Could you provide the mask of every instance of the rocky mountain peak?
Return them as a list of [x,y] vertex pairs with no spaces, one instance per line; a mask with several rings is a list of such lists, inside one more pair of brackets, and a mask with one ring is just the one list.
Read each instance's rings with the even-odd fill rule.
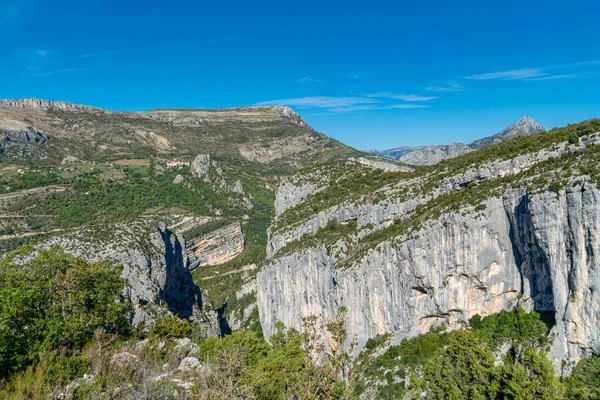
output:
[[501,137],[509,137],[519,135],[525,135],[541,133],[547,130],[542,126],[530,116],[525,116],[518,121],[503,130],[494,136]]
[[538,123],[531,117],[526,116],[509,126],[500,132],[492,136],[477,140],[471,144],[471,147],[478,148],[502,142],[504,140],[510,139],[514,137],[531,135],[546,132],[546,129]]

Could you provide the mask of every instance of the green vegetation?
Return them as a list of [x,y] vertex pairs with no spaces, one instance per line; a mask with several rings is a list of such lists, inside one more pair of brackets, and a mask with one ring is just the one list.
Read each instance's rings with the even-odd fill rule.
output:
[[[188,213],[215,217],[212,221],[183,233],[186,239],[197,237],[236,221],[241,221],[246,240],[244,253],[226,265],[205,267],[195,273],[197,279],[212,275],[215,270],[224,273],[240,269],[246,265],[260,263],[266,257],[267,228],[274,213],[274,193],[264,187],[270,182],[276,182],[274,177],[259,178],[257,167],[250,163],[240,163],[233,168],[223,168],[219,176],[212,170],[212,183],[192,176],[187,167],[177,169],[159,168],[154,160],[139,162],[128,160],[129,167],[109,164],[54,166],[26,165],[12,167],[0,173],[0,178],[4,184],[0,190],[16,195],[10,202],[3,204],[3,211],[19,216],[1,228],[6,234],[15,236],[0,240],[0,250],[9,251],[14,250],[31,239],[46,237],[54,231],[90,227],[94,237],[105,236],[109,223],[137,221],[141,218],[153,218],[153,210],[176,209],[183,214]],[[243,282],[238,275],[224,275],[203,285],[210,292],[210,300],[217,309],[232,299],[235,293]],[[18,190],[31,188],[55,183],[66,190],[58,192],[43,191],[17,196]],[[230,186],[239,179],[246,193],[235,193],[221,187],[221,179]],[[185,177],[185,183],[175,185],[172,180],[179,174]],[[24,232],[41,234],[30,236],[18,236]],[[248,207],[244,200],[247,195],[253,206]]]
[[593,399],[600,399],[600,356],[593,356],[592,358],[581,360],[574,369],[571,376],[566,379],[565,382],[567,390],[567,397],[574,400]]
[[[159,321],[146,337],[143,333],[124,341],[114,333],[106,333],[96,330],[94,337],[83,349],[69,354],[59,353],[43,353],[38,362],[0,382],[0,398],[39,400],[53,398],[61,392],[74,399],[104,398],[119,399],[243,399],[247,398],[264,399],[336,399],[351,398],[348,388],[342,377],[346,356],[336,351],[330,362],[318,366],[309,354],[310,350],[321,351],[314,344],[316,332],[324,327],[307,324],[307,333],[301,334],[292,329],[285,329],[280,323],[278,332],[267,342],[250,331],[239,331],[222,338],[201,338],[186,321],[170,318]],[[178,368],[183,358],[193,356],[200,365],[186,369]],[[186,337],[199,338],[192,341],[177,341],[185,331]],[[332,330],[334,341],[342,338],[336,330]],[[187,390],[177,385],[185,381]],[[330,325],[334,329],[338,321],[333,321]],[[177,343],[187,343],[186,347]]]
[[[419,393],[425,393],[427,399],[585,399],[597,399],[600,392],[600,357],[583,360],[576,366],[571,376],[562,380],[557,378],[554,368],[545,356],[548,328],[536,312],[527,313],[519,308],[512,311],[505,311],[483,318],[476,316],[470,320],[470,327],[449,332],[442,328],[434,328],[428,333],[409,339],[404,339],[400,345],[389,347],[382,352],[388,342],[389,337],[379,337],[370,342],[354,363],[352,376],[355,381],[354,394],[358,396],[377,386],[377,399],[419,399]],[[502,361],[501,365],[495,365],[496,356]],[[500,348],[504,348],[504,353],[497,353]]]
[[[477,381],[469,383],[472,375],[485,380],[485,385],[490,385],[496,369],[489,362],[493,350],[506,343],[517,351],[526,347],[537,349],[542,347],[546,342],[548,329],[537,313],[527,313],[519,307],[509,312],[505,311],[483,318],[476,315],[470,321],[471,330],[467,332],[459,331],[448,332],[442,327],[434,328],[429,332],[410,339],[404,339],[400,345],[390,347],[381,354],[374,356],[377,350],[387,343],[387,338],[377,339],[358,357],[353,374],[357,382],[355,389],[357,396],[378,381],[384,381],[386,385],[378,388],[379,398],[402,399],[409,389],[409,382],[421,382],[416,386],[421,390],[425,390],[424,386],[437,384],[431,398],[439,398],[439,392],[454,393],[455,398],[476,398],[475,393],[481,392],[481,382]],[[466,357],[457,368],[446,366],[442,368],[440,364],[458,362],[452,359],[453,353],[439,354],[442,350],[448,348]],[[459,378],[464,382],[450,381],[450,376],[462,373],[467,374]],[[456,386],[469,392],[456,394]],[[486,366],[484,373],[477,369]],[[464,346],[469,347],[466,352]],[[423,375],[423,380],[418,379]]]
[[451,400],[468,399],[559,399],[564,390],[555,374],[553,366],[539,350],[529,347],[514,350],[522,352],[517,361],[510,353],[504,357],[504,363],[497,368],[494,364],[494,356],[491,348],[479,339],[474,331],[459,330],[453,334],[448,345],[440,351],[425,364],[420,374],[413,374],[410,385],[412,393],[425,393],[426,399],[438,399],[443,398]]
[[[463,173],[469,169],[476,169],[485,163],[501,160],[507,160],[517,156],[550,148],[564,142],[574,143],[588,135],[600,131],[600,119],[594,119],[562,128],[556,128],[543,134],[519,137],[491,146],[485,147],[456,158],[445,160],[431,167],[423,167],[411,172],[386,172],[370,169],[355,163],[335,161],[304,172],[309,178],[327,188],[309,196],[301,203],[282,214],[273,228],[273,232],[292,226],[306,220],[320,211],[345,202],[368,202],[377,203],[388,199],[380,190],[385,187],[410,180],[410,184],[398,188],[394,195],[397,200],[404,201],[429,194],[439,188],[444,178]],[[565,154],[560,157],[538,164],[529,170],[492,181],[474,182],[466,188],[479,188],[466,195],[449,194],[446,200],[438,198],[423,207],[427,208],[439,201],[452,204],[452,210],[466,204],[480,207],[481,201],[497,193],[500,187],[507,184],[520,185],[530,179],[555,169],[559,169],[561,173],[552,178],[556,182],[562,182],[578,168],[585,174],[593,175],[597,179],[597,146],[589,146],[584,150]],[[546,188],[549,182],[540,177],[531,181],[532,189]],[[314,178],[321,171],[328,171],[321,179]],[[573,165],[569,170],[563,170],[563,165]],[[558,186],[554,185],[551,189],[556,191]],[[462,200],[460,196],[469,197]]]
[[[477,215],[484,215],[486,208],[485,201],[492,197],[500,197],[505,190],[526,187],[531,194],[545,191],[560,192],[568,184],[578,184],[586,180],[596,184],[600,183],[600,146],[590,145],[535,164],[530,168],[517,173],[493,179],[469,182],[462,188],[436,196],[422,203],[387,227],[357,239],[354,231],[338,235],[335,240],[343,240],[348,248],[336,266],[340,268],[346,268],[359,261],[372,249],[382,242],[391,240],[404,241],[417,234],[425,224],[440,221],[446,225],[451,213],[467,212]],[[440,186],[443,178],[463,172],[468,168],[476,168],[487,159],[478,157],[479,152],[486,152],[492,159],[509,158],[495,147],[505,148],[509,155],[518,155],[517,150],[522,146],[527,149],[541,149],[542,144],[559,143],[574,132],[578,135],[585,135],[600,130],[600,118],[564,128],[556,129],[544,134],[517,138],[492,146],[480,149],[455,159],[447,160],[433,167],[422,168],[412,173],[398,172],[384,172],[364,174],[359,167],[358,175],[368,177],[367,183],[350,171],[346,179],[362,182],[359,186],[353,187],[348,196],[339,196],[337,183],[318,193],[308,197],[306,201],[287,211],[278,219],[278,227],[301,222],[320,210],[345,201],[367,203],[375,203],[384,199],[376,192],[383,187],[412,178],[421,178],[420,183],[415,180],[394,192],[394,200],[404,201],[431,193]],[[318,243],[314,238],[324,233],[320,231],[315,234],[305,236],[296,242],[291,242],[284,248],[280,249],[280,255],[310,247]],[[551,136],[542,140],[538,137]]]
[[92,264],[66,254],[55,248],[47,251],[40,251],[35,258],[21,266],[11,263],[21,255],[15,254],[0,260],[0,376],[7,376],[36,362],[41,353],[57,351],[74,351],[82,348],[89,342],[95,329],[101,328],[108,332],[122,334],[128,332],[128,321],[129,304],[123,301],[121,295],[123,284],[119,277],[121,269],[105,263]]
[[[159,319],[149,331],[139,330],[132,335],[125,320],[130,308],[121,298],[122,284],[118,277],[121,270],[106,263],[90,264],[55,249],[41,251],[22,265],[30,250],[27,246],[0,262],[0,367],[3,378],[0,382],[0,398],[40,400],[66,393],[74,399],[104,398],[123,399],[152,398],[161,399],[194,398],[223,399],[353,399],[360,395],[382,398],[420,398],[419,392],[433,399],[595,399],[600,391],[600,363],[597,358],[581,361],[570,378],[559,380],[541,348],[546,344],[547,328],[538,315],[517,309],[483,318],[476,316],[470,320],[471,328],[449,332],[439,327],[380,352],[388,341],[387,335],[371,339],[356,361],[349,377],[345,375],[351,360],[341,345],[346,338],[343,308],[335,319],[321,323],[314,317],[304,319],[304,334],[277,324],[277,331],[268,342],[251,330],[234,332],[222,338],[205,337],[194,323],[174,317]],[[318,364],[312,356],[324,352],[321,335],[324,330],[329,331],[326,363]],[[511,346],[496,367],[493,351],[505,343]],[[184,357],[194,357],[200,366],[179,368]]]

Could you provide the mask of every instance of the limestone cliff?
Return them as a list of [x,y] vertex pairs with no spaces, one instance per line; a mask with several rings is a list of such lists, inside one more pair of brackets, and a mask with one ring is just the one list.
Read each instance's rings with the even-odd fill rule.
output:
[[173,233],[162,222],[158,226],[153,221],[113,224],[84,229],[56,236],[43,242],[39,246],[46,248],[59,245],[68,252],[92,262],[108,259],[123,265],[122,279],[126,282],[125,295],[133,304],[134,312],[132,319],[133,324],[151,324],[156,317],[170,313],[196,321],[203,326],[207,334],[215,335],[219,333],[216,312],[207,309],[203,303],[203,296],[200,288],[194,284],[190,272],[185,243],[182,237]]
[[190,240],[186,247],[187,255],[189,259],[190,270],[207,265],[220,265],[233,259],[239,255],[244,249],[244,235],[239,221],[202,236],[196,239]]
[[331,320],[342,306],[348,309],[346,325],[349,334],[348,345],[355,340],[361,349],[368,339],[377,335],[392,332],[403,336],[426,331],[435,324],[464,324],[475,314],[486,315],[514,307],[519,299],[530,302],[535,311],[552,313],[556,322],[552,332],[556,335],[552,355],[558,362],[565,359],[576,360],[592,352],[600,354],[600,296],[596,288],[600,283],[600,259],[595,249],[600,241],[600,209],[598,188],[591,185],[569,187],[560,194],[546,193],[531,196],[525,189],[507,192],[504,197],[488,200],[486,214],[484,218],[463,217],[459,213],[446,216],[443,221],[431,222],[412,239],[383,242],[358,263],[347,269],[336,268],[336,258],[321,247],[282,257],[257,275],[257,295],[262,325],[266,336],[270,337],[275,321],[301,330],[303,317],[318,315]]
[[[598,134],[582,134],[578,141],[561,142],[562,135],[538,150],[507,157],[501,147],[496,159],[480,165],[478,154],[471,154],[453,164],[446,164],[428,173],[397,175],[396,181],[380,174],[381,185],[377,190],[357,189],[352,195],[332,200],[328,193],[343,192],[345,181],[326,178],[307,181],[290,179],[278,193],[278,216],[270,232],[268,250],[271,260],[258,274],[256,280],[257,302],[261,323],[266,337],[271,337],[276,322],[301,330],[303,317],[318,316],[323,321],[333,320],[342,306],[348,310],[345,323],[348,334],[345,347],[361,350],[368,339],[380,334],[392,333],[396,340],[423,332],[436,325],[461,326],[476,314],[487,315],[519,305],[540,312],[552,327],[550,357],[567,374],[572,363],[593,353],[600,354],[600,257],[597,250],[600,240],[600,194],[595,173]],[[293,184],[300,188],[295,198]],[[555,182],[549,186],[550,176]]]

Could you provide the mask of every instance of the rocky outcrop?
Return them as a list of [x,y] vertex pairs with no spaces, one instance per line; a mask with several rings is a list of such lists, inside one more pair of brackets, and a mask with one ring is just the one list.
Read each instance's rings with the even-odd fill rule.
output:
[[99,108],[61,101],[51,101],[32,98],[27,99],[11,100],[0,100],[0,107],[5,107],[18,108],[42,111],[54,111],[77,112],[110,112]]
[[524,189],[507,191],[502,198],[488,199],[484,216],[478,217],[464,211],[444,216],[442,221],[431,221],[411,237],[401,237],[381,243],[360,260],[347,268],[338,268],[336,256],[320,246],[278,258],[257,274],[257,302],[262,326],[266,337],[270,337],[277,321],[302,331],[302,317],[318,316],[324,321],[332,320],[341,307],[346,307],[347,349],[355,342],[357,350],[363,347],[368,339],[378,334],[393,333],[400,338],[427,330],[436,324],[463,325],[475,314],[486,315],[521,304],[554,318],[552,356],[558,367],[563,359],[575,361],[592,353],[600,354],[600,296],[597,289],[600,284],[600,259],[596,249],[600,241],[600,193],[594,185],[586,184],[582,186],[570,186],[559,194],[547,193],[532,195]]
[[269,143],[249,144],[240,147],[239,151],[241,155],[248,160],[264,164],[300,153],[310,152],[320,139],[312,135],[306,135],[301,138],[294,138],[272,139]]
[[170,313],[196,321],[203,326],[207,334],[214,335],[219,333],[216,313],[205,308],[201,289],[194,284],[189,267],[185,243],[182,237],[173,233],[162,223],[157,226],[152,222],[137,222],[128,224],[114,224],[83,229],[78,231],[57,236],[41,243],[39,247],[48,248],[58,245],[68,252],[92,262],[108,259],[123,265],[122,277],[127,284],[124,293],[134,306],[134,313],[131,320],[133,324],[152,324],[156,317]]
[[399,161],[407,164],[421,166],[428,166],[436,164],[443,160],[458,157],[471,151],[474,149],[463,143],[454,143],[448,146],[426,146],[411,152],[399,158]]
[[186,248],[191,270],[207,265],[220,265],[233,259],[243,252],[245,240],[240,222],[236,222],[189,242]]
[[202,154],[195,157],[195,158],[191,163],[190,167],[190,171],[196,176],[201,178],[208,174],[211,164],[210,155],[206,154]]
[[2,154],[6,151],[12,150],[12,152],[27,152],[33,147],[40,144],[44,144],[49,140],[49,136],[46,133],[24,123],[17,121],[0,117],[0,154]]
[[273,113],[281,118],[286,119],[297,125],[304,127],[309,126],[305,122],[303,118],[289,107],[285,106],[272,106],[268,107]]
[[349,160],[355,161],[361,164],[369,167],[375,169],[380,169],[384,171],[404,171],[408,172],[413,170],[413,168],[391,161],[382,157],[359,157],[357,158],[353,157]]
[[73,156],[65,156],[61,161],[61,165],[75,164],[83,162],[81,160]]
[[154,148],[160,152],[169,152],[175,150],[175,148],[169,141],[166,137],[159,135],[155,133],[139,129],[134,130],[134,134],[138,136],[147,142],[150,146]]

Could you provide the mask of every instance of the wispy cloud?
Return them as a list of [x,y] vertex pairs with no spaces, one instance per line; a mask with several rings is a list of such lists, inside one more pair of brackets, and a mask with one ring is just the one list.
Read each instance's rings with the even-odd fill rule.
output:
[[[577,77],[586,75],[588,73],[582,73],[576,72],[584,67],[600,64],[600,60],[592,60],[583,62],[563,64],[551,65],[541,67],[517,69],[465,76],[466,79],[475,80],[503,80],[507,81],[512,80],[540,81],[545,80],[568,79],[572,79]],[[568,73],[555,73],[564,71]]]
[[573,79],[579,76],[576,74],[560,74],[558,75],[545,75],[537,77],[526,79],[524,80],[531,81],[542,81],[546,80],[565,79]]
[[33,74],[34,77],[46,77],[58,74],[62,74],[72,72],[79,70],[78,68],[64,68],[62,69],[49,71],[45,71],[36,73]]
[[112,50],[102,51],[91,53],[80,55],[80,58],[98,57],[105,56],[109,56],[127,54],[137,53],[146,51],[148,50],[138,49],[127,49],[123,50]]
[[441,86],[431,86],[426,88],[427,91],[438,92],[459,92],[464,91],[464,89],[461,85],[457,83]]
[[414,104],[385,104],[381,101],[370,97],[340,97],[319,96],[315,97],[307,97],[301,98],[281,99],[262,102],[255,104],[260,106],[281,105],[303,108],[317,108],[326,110],[329,113],[347,113],[352,112],[384,110],[399,109],[411,109],[426,108],[429,106]]
[[316,79],[309,77],[304,77],[299,79],[298,78],[297,82],[302,83],[317,83],[322,82],[322,80]]
[[59,74],[63,74],[75,71],[80,69],[62,65],[56,59],[56,53],[47,49],[30,47],[24,47],[13,53],[13,57],[14,61],[12,63],[14,66],[13,70],[19,71],[23,76],[39,78],[46,77]]
[[376,104],[374,105],[361,105],[345,107],[337,107],[326,110],[331,113],[344,113],[366,111],[391,110],[394,109],[417,109],[430,108],[426,105],[412,104],[403,104],[381,105]]
[[396,105],[391,105],[383,107],[382,109],[414,109],[429,108],[429,106],[428,105],[410,104],[394,104]]
[[309,108],[309,107],[316,108],[322,108],[345,107],[353,106],[361,104],[373,104],[380,103],[380,101],[374,99],[361,97],[341,97],[319,96],[314,97],[295,98],[272,100],[258,103],[257,105],[267,106],[272,105],[282,105],[295,106]]
[[426,101],[432,100],[438,98],[435,96],[423,96],[412,94],[408,95],[404,94],[396,94],[388,92],[380,92],[367,94],[364,96],[375,98],[384,98],[400,100],[407,101],[415,102]]
[[348,73],[347,76],[352,79],[358,79],[362,76],[360,74],[356,73]]
[[541,70],[543,69],[535,68],[525,68],[527,69],[522,69],[503,71],[480,74],[481,75],[470,75],[465,77],[466,79],[477,80],[491,80],[495,79],[510,80],[517,80],[534,78],[543,76],[548,75]]

